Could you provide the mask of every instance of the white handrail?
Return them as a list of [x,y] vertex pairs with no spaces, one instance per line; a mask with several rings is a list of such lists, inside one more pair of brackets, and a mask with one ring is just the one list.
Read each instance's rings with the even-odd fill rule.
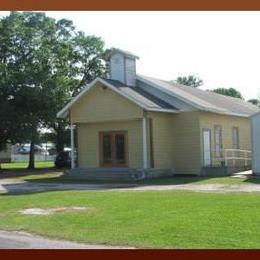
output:
[[[251,161],[252,159],[252,152],[251,150],[233,149],[221,149],[220,152],[223,155],[220,157],[213,156],[213,160],[222,162],[221,161],[225,162],[225,166],[228,166],[228,161],[231,160],[232,160],[232,164],[234,168],[235,164],[235,160],[243,160],[244,162],[244,166],[248,166],[248,161]],[[216,150],[212,150],[212,154],[214,155],[216,154]],[[229,154],[231,155],[228,155]]]
[[252,153],[252,151],[250,150],[234,149],[222,149],[225,151],[236,151],[245,152]]

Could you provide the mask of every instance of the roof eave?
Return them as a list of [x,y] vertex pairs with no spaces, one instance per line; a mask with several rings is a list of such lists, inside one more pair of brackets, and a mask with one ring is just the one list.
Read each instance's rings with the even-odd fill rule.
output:
[[170,109],[166,109],[152,108],[146,108],[148,109],[144,109],[150,112],[159,112],[168,113],[172,113],[177,114],[181,112],[181,111]]
[[235,116],[239,117],[243,117],[247,118],[251,116],[247,114],[236,113],[234,112],[222,111],[210,109],[202,109],[201,111],[205,112],[209,112],[223,115]]

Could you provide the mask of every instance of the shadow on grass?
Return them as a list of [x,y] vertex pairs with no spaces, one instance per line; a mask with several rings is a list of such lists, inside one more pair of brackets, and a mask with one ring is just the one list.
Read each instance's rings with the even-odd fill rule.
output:
[[[58,191],[81,190],[101,190],[119,188],[126,188],[138,186],[161,185],[159,186],[168,185],[198,184],[221,184],[225,185],[238,184],[260,184],[260,177],[251,175],[243,175],[240,177],[235,178],[230,176],[213,176],[209,177],[193,176],[177,176],[154,179],[150,179],[135,181],[96,180],[76,179],[72,179],[66,178],[66,174],[64,174],[65,169],[56,169],[52,167],[37,169],[31,171],[23,169],[19,170],[8,170],[6,178],[13,178],[17,177],[26,182],[10,183],[2,184],[3,189],[7,192],[0,195],[17,195],[48,192]],[[12,177],[10,173],[14,173]],[[79,184],[74,186],[73,184]]]
[[139,186],[156,185],[160,186],[165,185],[173,185],[194,184],[198,183],[205,184],[235,184],[260,184],[260,176],[248,175],[236,178],[231,176],[184,176],[176,175],[172,177],[167,177],[155,179],[150,179],[135,181],[108,180],[97,180],[75,179],[71,179],[64,177],[64,173],[59,176],[51,176],[47,178],[40,178],[26,179],[26,181],[36,183],[48,183],[81,184],[134,184]]
[[33,175],[41,175],[46,173],[55,172],[53,171],[58,171],[60,170],[54,167],[45,167],[47,168],[43,168],[27,169],[23,168],[5,169],[0,169],[0,179],[7,178],[13,178],[26,176]]
[[210,180],[218,179],[218,180],[222,178],[224,179],[228,176],[218,177],[209,177],[187,176],[177,176],[177,175],[170,177],[168,177],[153,179],[127,181],[117,180],[98,180],[76,179],[68,178],[63,174],[59,176],[55,176],[47,178],[39,178],[27,179],[25,180],[29,182],[40,183],[44,182],[47,183],[58,183],[91,184],[110,184],[114,183],[135,184],[139,186],[156,185],[178,185],[187,184],[205,181]]
[[253,184],[260,184],[260,176],[256,176],[252,175],[251,176],[247,176],[245,180],[243,181],[244,183]]

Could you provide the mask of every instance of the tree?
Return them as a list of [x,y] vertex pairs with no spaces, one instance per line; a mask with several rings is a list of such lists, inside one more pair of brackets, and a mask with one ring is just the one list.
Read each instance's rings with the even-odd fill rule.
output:
[[180,84],[193,87],[195,88],[200,86],[203,85],[203,81],[199,78],[192,75],[188,75],[190,76],[185,77],[187,76],[182,77],[178,77],[175,82],[178,82],[176,83]]
[[260,99],[251,99],[247,101],[255,105],[260,107]]
[[213,92],[224,95],[233,97],[243,99],[242,95],[239,91],[234,88],[218,88],[211,91],[213,91]]
[[[66,120],[57,120],[56,113],[75,95],[81,90],[84,85],[98,75],[101,76],[105,68],[102,56],[104,52],[104,43],[100,38],[93,36],[85,36],[84,33],[76,31],[71,21],[63,19],[58,21],[48,17],[43,13],[25,12],[11,12],[9,16],[5,17],[0,20],[0,98],[2,98],[7,111],[5,115],[0,114],[0,127],[6,128],[4,140],[11,139],[16,135],[24,141],[31,141],[30,158],[28,168],[34,168],[34,145],[39,136],[39,129],[45,127],[52,127],[55,131],[57,135],[57,139],[62,139],[67,124]],[[12,119],[4,124],[2,124],[2,117],[6,116]],[[13,133],[11,124],[14,122],[16,133]],[[63,149],[61,143],[59,149]]]

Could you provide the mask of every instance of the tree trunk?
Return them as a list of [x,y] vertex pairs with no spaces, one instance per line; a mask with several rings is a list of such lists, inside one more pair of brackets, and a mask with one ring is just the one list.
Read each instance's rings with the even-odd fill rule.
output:
[[29,169],[35,169],[35,159],[34,155],[35,149],[35,131],[33,128],[32,133],[30,145],[29,161],[28,168]]
[[64,150],[64,144],[65,140],[64,137],[65,133],[63,124],[59,123],[58,122],[58,127],[56,129],[56,149],[57,153],[63,152]]

